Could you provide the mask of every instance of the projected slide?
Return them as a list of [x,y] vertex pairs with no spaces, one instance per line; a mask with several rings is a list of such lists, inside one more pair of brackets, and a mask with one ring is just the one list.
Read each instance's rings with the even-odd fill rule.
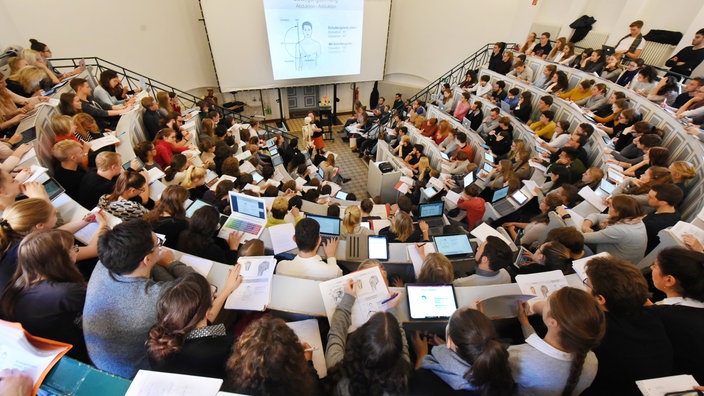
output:
[[363,0],[264,0],[266,24],[274,80],[359,74],[361,61],[363,13]]

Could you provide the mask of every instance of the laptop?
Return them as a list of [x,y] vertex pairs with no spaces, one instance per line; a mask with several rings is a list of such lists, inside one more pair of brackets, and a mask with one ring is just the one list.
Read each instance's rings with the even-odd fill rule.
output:
[[275,147],[271,147],[270,149],[269,147],[269,152],[270,156],[273,156],[278,155],[278,149]]
[[490,172],[494,170],[494,166],[490,163],[485,161],[481,170],[477,173],[477,177],[482,181],[486,181]]
[[428,187],[423,189],[423,191],[425,195],[429,199],[433,197],[439,193],[434,187],[430,186]]
[[[498,201],[492,203],[494,210],[501,216],[505,216],[514,212],[530,199],[522,191],[518,190],[508,196],[507,192],[504,200],[500,198]],[[497,192],[502,191],[500,195],[505,193],[501,190],[507,189],[508,186],[496,191]]]
[[256,185],[260,183],[263,179],[263,175],[262,177],[258,172],[252,172],[251,174],[253,178],[253,184]]
[[615,47],[612,46],[602,45],[603,58],[605,59],[607,57],[615,53]]
[[318,168],[317,173],[321,180],[325,180],[325,176],[324,171],[322,168]]
[[441,158],[444,160],[448,161],[450,160],[449,156],[445,153],[444,152],[440,152]]
[[463,182],[463,187],[466,187],[472,184],[475,180],[475,176],[474,172],[470,172],[464,177]]
[[624,178],[623,174],[615,170],[610,168],[609,170],[608,168],[607,175],[608,179],[612,181],[617,185],[623,182]]
[[437,252],[442,254],[449,258],[457,256],[466,256],[473,255],[474,251],[470,242],[467,234],[459,234],[457,235],[441,235],[433,236],[433,240]]
[[190,219],[195,211],[204,206],[213,206],[208,203],[202,200],[198,199],[195,199],[186,209],[185,217],[189,219]]
[[305,217],[315,220],[319,224],[320,228],[320,235],[322,240],[326,242],[333,238],[339,238],[340,234],[340,226],[341,222],[340,218],[335,217],[323,216],[309,214]]
[[495,159],[494,155],[489,152],[490,151],[485,151],[484,154],[484,160],[492,164],[495,163]]
[[409,316],[411,320],[421,321],[430,320],[440,320],[444,321],[448,320],[457,308],[457,304],[453,284],[433,285],[407,284],[406,288],[409,310]]
[[231,232],[237,231],[241,231],[245,233],[242,241],[259,238],[266,224],[267,218],[266,202],[263,199],[231,191],[229,192],[230,204],[232,214],[227,219],[217,235],[225,240]]
[[335,196],[335,198],[343,200],[346,200],[348,195],[348,193],[344,192],[341,189],[340,192],[339,190]]
[[271,158],[273,167],[276,167],[283,164],[283,158],[279,155],[273,155]]
[[509,186],[505,186],[495,191],[492,197],[491,203],[493,204],[497,202],[502,199],[506,198],[508,194],[509,188]]
[[368,237],[368,258],[380,261],[387,261],[389,258],[389,249],[387,240],[386,236],[370,235]]
[[596,189],[595,194],[603,198],[603,197],[607,197],[611,195],[615,189],[616,185],[609,182],[607,178],[602,178],[602,179],[598,188]]
[[501,101],[500,103],[500,107],[503,111],[508,112],[510,112],[511,108],[509,103],[505,101]]
[[444,202],[441,201],[439,202],[420,204],[419,207],[419,220],[423,220],[427,222],[427,223],[431,229],[430,233],[442,233],[442,228],[444,225],[443,217],[444,209]]

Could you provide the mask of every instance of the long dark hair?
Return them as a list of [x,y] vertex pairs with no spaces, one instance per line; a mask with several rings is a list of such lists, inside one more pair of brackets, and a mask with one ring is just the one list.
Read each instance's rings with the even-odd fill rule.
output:
[[331,377],[336,380],[347,379],[349,394],[353,396],[360,395],[376,395],[402,393],[406,391],[411,370],[410,363],[403,359],[403,341],[398,322],[394,316],[385,312],[377,312],[366,323],[348,336],[347,342],[343,359],[331,370]]
[[571,353],[573,358],[570,367],[570,372],[562,392],[563,396],[572,395],[581,375],[585,359],[589,351],[598,345],[605,333],[605,316],[598,304],[590,294],[582,290],[571,287],[565,287],[553,292],[548,301],[550,311],[549,315],[558,322],[559,328],[558,336],[562,346],[567,352]]
[[8,286],[5,290],[0,300],[0,309],[5,317],[10,318],[14,317],[14,308],[17,298],[22,292],[31,288],[41,281],[85,284],[83,277],[70,256],[70,252],[73,247],[74,241],[73,235],[66,231],[55,229],[34,232],[24,238],[19,246],[17,268]]
[[167,212],[174,218],[184,219],[185,213],[184,203],[189,196],[188,192],[185,187],[174,185],[169,185],[163,192],[159,200],[151,211],[144,216],[144,220],[150,223],[159,219],[159,217],[166,212]]
[[194,272],[186,275],[166,290],[160,297],[157,304],[157,323],[151,328],[146,344],[148,354],[154,360],[163,361],[181,349],[189,333],[205,317],[212,304],[212,297],[209,282],[201,275]]
[[191,217],[188,228],[180,234],[178,248],[182,251],[186,253],[196,254],[206,248],[212,243],[217,231],[219,216],[218,210],[211,206],[207,205],[196,210]]
[[461,308],[456,311],[449,320],[447,334],[457,348],[456,352],[460,357],[471,365],[470,369],[464,374],[464,378],[472,385],[480,389],[483,395],[509,395],[513,393],[514,383],[508,361],[509,354],[505,345],[498,341],[497,335],[493,324],[489,318],[477,310],[466,308]]
[[109,93],[109,94],[118,98],[122,95],[122,87],[119,83],[114,87],[110,87],[110,80],[119,76],[115,70],[107,69],[100,73],[99,80],[99,85]]
[[108,202],[113,202],[118,200],[122,194],[130,188],[140,189],[145,186],[146,180],[143,175],[137,172],[131,171],[123,171],[121,175],[117,178],[113,192],[108,196]]
[[176,175],[180,170],[186,166],[188,160],[186,156],[182,154],[178,153],[172,156],[171,160],[170,165],[164,172],[165,174],[164,179],[167,181],[172,181]]

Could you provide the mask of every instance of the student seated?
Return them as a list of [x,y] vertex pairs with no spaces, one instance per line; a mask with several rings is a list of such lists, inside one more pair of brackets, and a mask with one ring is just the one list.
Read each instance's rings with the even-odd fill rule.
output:
[[45,230],[29,234],[20,245],[18,251],[18,267],[8,286],[0,299],[0,317],[5,320],[21,323],[24,329],[33,335],[71,344],[73,348],[68,352],[68,356],[89,363],[80,319],[83,311],[86,291],[86,284],[75,264],[78,250],[74,244],[74,238],[70,233],[62,230]]
[[196,210],[191,217],[186,230],[182,231],[178,239],[178,250],[187,253],[225,264],[233,264],[237,261],[240,242],[244,234],[240,231],[235,231],[230,233],[226,241],[217,237],[220,214],[214,207],[206,205]]
[[380,230],[379,231],[378,235],[382,236],[386,236],[389,243],[403,243],[429,241],[429,225],[423,220],[419,221],[417,230],[414,225],[413,220],[407,212],[400,209],[391,220],[391,225]]
[[364,238],[375,233],[368,228],[361,226],[361,220],[362,218],[360,208],[356,206],[348,206],[345,211],[340,230],[340,239],[345,240],[349,236],[358,236]]
[[[449,259],[442,254],[434,252],[424,257],[416,282],[420,284],[448,284],[453,282],[454,278],[454,269]],[[420,252],[422,249],[418,248]],[[418,252],[422,255],[424,253]]]
[[213,324],[227,299],[241,284],[240,265],[238,264],[229,269],[224,287],[215,297],[207,280],[199,273],[191,273],[178,280],[161,295],[157,304],[157,322],[150,331],[146,344],[147,352],[152,369],[181,374],[210,377],[225,378],[225,368],[234,340],[233,334],[227,334],[224,324]]
[[268,314],[251,323],[239,337],[232,350],[232,354],[227,362],[226,371],[226,379],[223,389],[234,392],[256,395],[272,395],[295,394],[316,396],[322,394],[316,372],[311,362],[312,358],[312,351],[306,351],[310,346],[300,340],[290,327],[280,318],[273,318]]
[[704,343],[699,335],[699,331],[704,325],[704,253],[677,247],[671,247],[661,251],[651,267],[654,286],[666,295],[665,299],[657,302],[655,306],[650,307],[662,321],[674,350],[674,374],[692,374],[699,383],[704,382],[704,368],[701,364],[700,358],[704,352]]
[[185,217],[186,211],[184,204],[188,198],[188,192],[184,187],[178,186],[168,186],[162,193],[160,199],[152,210],[144,216],[144,220],[148,222],[152,228],[154,232],[165,236],[165,241],[164,246],[174,249],[178,246],[178,239],[181,232],[188,228],[188,222]]
[[278,263],[276,269],[276,274],[294,277],[319,280],[328,280],[342,276],[342,271],[336,261],[337,239],[335,238],[323,244],[324,251],[327,257],[327,264],[317,253],[322,240],[319,233],[320,226],[316,220],[306,218],[299,221],[295,227],[295,234],[293,237],[298,249],[298,253],[293,260],[283,260]]
[[86,173],[83,164],[85,156],[83,145],[73,140],[67,139],[56,143],[52,148],[52,155],[59,162],[54,169],[54,177],[72,199],[78,201],[79,197],[79,191],[83,177]]
[[114,216],[119,218],[124,221],[131,219],[140,219],[150,211],[145,205],[149,206],[149,189],[144,174],[131,171],[125,171],[118,178],[115,184],[115,188],[111,194],[106,194],[99,198],[98,206]]
[[541,315],[547,328],[547,334],[541,339],[530,324],[526,315],[527,303],[519,303],[518,317],[527,343],[509,347],[509,361],[512,374],[518,388],[518,394],[555,395],[578,395],[591,384],[601,366],[591,349],[598,345],[605,333],[605,317],[600,307],[587,292],[571,287],[564,287],[552,293],[547,300],[538,302],[533,305],[534,312]]
[[[463,307],[454,312],[448,322],[444,341],[435,334],[433,340],[424,339],[417,331],[412,339],[416,357],[416,370],[412,377],[410,385],[412,394],[449,394],[450,390],[474,391],[478,394],[497,395],[513,395],[514,383],[508,363],[509,355],[505,346],[499,340],[491,320],[479,311],[467,307]],[[429,353],[429,340],[433,346]],[[446,389],[443,393],[442,388]]]
[[[645,307],[649,295],[647,282],[639,269],[625,260],[615,257],[595,257],[586,263],[586,284],[592,295],[606,315],[606,332],[599,346],[594,349],[599,365],[597,374],[590,388],[586,390],[585,395],[602,395],[606,394],[633,395],[641,394],[634,381],[645,379],[664,377],[672,374],[673,364],[673,349],[660,319]],[[575,309],[574,314],[582,311]]]
[[349,335],[352,307],[357,297],[358,286],[350,279],[344,288],[344,295],[337,307],[330,322],[330,327],[325,354],[326,364],[329,368],[329,377],[333,382],[333,395],[402,394],[406,392],[411,371],[411,366],[406,337],[403,328],[393,315],[387,312],[377,312],[363,325]]
[[103,195],[112,193],[117,179],[123,170],[121,155],[113,152],[100,152],[96,158],[96,170],[86,173],[81,182],[78,194],[78,203],[85,208],[89,210],[97,206],[99,200]]
[[191,268],[177,261],[171,251],[160,249],[162,243],[151,230],[148,224],[142,220],[130,220],[117,225],[110,231],[106,232],[99,240],[99,261],[92,274],[88,284],[85,306],[83,312],[83,329],[90,360],[100,369],[127,378],[132,378],[139,369],[148,369],[149,365],[145,351],[144,344],[152,327],[157,321],[157,301],[162,292],[172,284],[167,281],[155,281],[150,278],[153,269],[158,268],[155,273],[161,272],[165,277],[172,276],[177,278],[193,271]]
[[681,216],[676,207],[683,197],[682,191],[676,185],[670,183],[653,185],[647,195],[648,206],[656,210],[649,214],[642,219],[646,229],[648,241],[646,248],[645,255],[651,252],[660,243],[659,232],[664,229],[673,226],[680,220]]
[[509,274],[505,268],[512,263],[512,253],[510,247],[500,238],[493,236],[489,236],[484,243],[479,246],[475,255],[477,263],[476,273],[467,277],[459,278],[453,282],[456,287],[463,286],[474,286],[512,283]]

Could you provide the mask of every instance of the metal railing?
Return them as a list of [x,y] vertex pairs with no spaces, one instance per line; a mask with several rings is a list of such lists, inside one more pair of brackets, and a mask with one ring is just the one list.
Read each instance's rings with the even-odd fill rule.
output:
[[[426,102],[428,101],[429,97],[438,92],[441,85],[445,83],[452,85],[458,85],[465,77],[467,70],[476,70],[481,66],[487,64],[490,58],[494,43],[493,42],[486,45],[452,68],[408,99],[412,102],[419,99]],[[517,44],[513,43],[506,43],[506,51],[512,48]]]
[[[157,92],[163,91],[175,93],[181,102],[188,107],[194,107],[203,99],[194,95],[147,76],[101,58],[95,57],[87,57],[83,58],[78,57],[74,58],[53,58],[50,60],[53,67],[61,71],[69,71],[78,67],[81,60],[85,62],[86,67],[90,66],[94,69],[93,76],[97,82],[101,72],[107,69],[111,69],[124,77],[122,83],[128,87],[128,89],[133,90],[144,85],[151,96],[156,97]],[[296,136],[282,129],[272,127],[262,123],[262,129],[266,131],[265,138],[269,139],[273,137],[277,134],[281,134],[287,142]],[[224,116],[231,116],[239,123],[249,123],[249,119],[242,116],[233,110],[217,105],[210,107],[215,109]]]

